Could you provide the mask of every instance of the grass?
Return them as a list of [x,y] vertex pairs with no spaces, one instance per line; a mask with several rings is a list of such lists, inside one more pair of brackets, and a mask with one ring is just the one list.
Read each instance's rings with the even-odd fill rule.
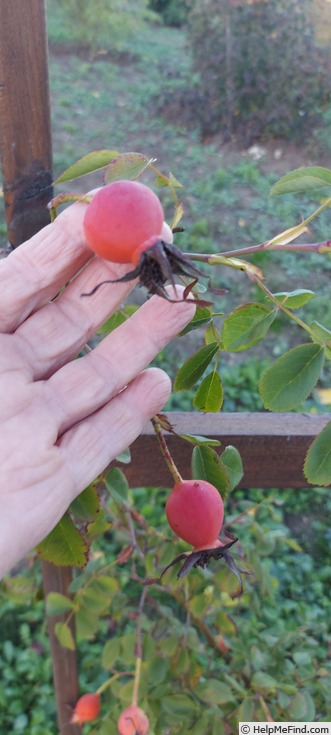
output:
[[[160,115],[158,102],[175,86],[185,88],[189,83],[189,58],[183,32],[160,27],[146,28],[139,37],[131,40],[123,56],[89,58],[70,51],[67,30],[61,20],[60,5],[56,4],[49,26],[51,43],[65,44],[60,53],[51,46],[50,73],[55,176],[91,149],[110,148],[140,151],[157,158],[160,168],[172,171],[184,186],[185,230],[179,242],[185,250],[215,252],[257,243],[298,222],[318,205],[319,196],[268,198],[270,187],[282,173],[307,161],[307,149],[300,152],[285,148],[284,161],[276,164],[270,148],[260,161],[254,161],[247,152],[213,141],[202,145],[198,128],[192,125],[188,131],[179,122]],[[239,631],[230,639],[238,671],[252,663],[258,650],[267,658],[270,642],[262,635],[286,636],[292,629],[304,636],[300,644],[304,655],[317,645],[309,627],[321,637],[317,654],[323,662],[326,648],[330,545],[327,522],[330,503],[326,490],[314,490],[314,518],[311,513],[311,492],[271,491],[236,491],[233,500],[233,513],[237,512],[237,504],[255,500],[262,503],[260,511],[263,535],[252,515],[252,530],[242,530],[244,544],[251,554],[261,553],[262,561],[256,561],[260,574],[256,581],[256,591],[241,612]],[[3,695],[0,701],[4,720],[0,733],[10,730],[36,735],[56,732],[49,659],[44,653],[47,643],[44,629],[42,604],[36,603],[19,614],[15,605],[1,599],[0,611]],[[262,407],[256,388],[265,360],[286,350],[297,337],[297,328],[289,329],[285,320],[279,319],[263,348],[236,356],[224,356],[220,369],[225,389],[225,410],[257,411]],[[304,312],[306,319],[322,321],[331,328],[331,312],[329,294],[330,262],[325,257],[284,254],[256,255],[255,261],[267,276],[270,287],[279,290],[301,286],[318,289],[319,297],[309,302]],[[221,300],[221,310],[227,311],[245,300],[258,298],[255,287],[241,275],[223,267],[212,277],[229,291]],[[89,689],[100,672],[100,643],[92,641],[81,647],[81,685]],[[161,354],[156,362],[172,373],[186,350],[194,352],[196,335],[192,332],[188,339]],[[160,498],[139,490],[134,492],[138,509],[160,522],[161,505]],[[286,537],[287,529],[283,525],[283,513],[303,550],[282,546],[273,553],[267,545],[277,534]],[[329,213],[325,214],[313,223],[313,239],[327,239],[329,235]],[[191,400],[188,394],[174,394],[169,409],[191,410]],[[71,188],[83,191],[100,182],[100,174],[74,182]],[[330,688],[326,670],[314,680],[316,688]],[[319,704],[320,694],[314,692],[314,698],[320,718],[329,714],[328,705]],[[165,191],[161,190],[162,200],[171,215],[171,202]],[[290,666],[293,651],[291,647],[283,665]],[[264,592],[268,580],[278,592]],[[126,609],[127,599],[119,597],[120,610]],[[318,157],[309,162],[324,165],[325,161]],[[263,667],[273,674],[274,662]],[[112,553],[113,545],[107,540],[108,553]],[[322,134],[327,137],[327,122]],[[270,495],[272,502],[264,509]],[[279,677],[283,678],[282,662]],[[116,613],[122,625],[121,613]]]

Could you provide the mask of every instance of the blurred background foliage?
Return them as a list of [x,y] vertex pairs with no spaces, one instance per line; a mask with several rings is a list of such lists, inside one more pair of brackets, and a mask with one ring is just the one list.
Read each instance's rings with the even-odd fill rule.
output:
[[[92,149],[139,150],[158,159],[160,167],[169,167],[184,185],[185,227],[178,244],[190,251],[215,252],[260,242],[297,222],[318,205],[320,194],[267,199],[270,187],[286,170],[310,163],[331,166],[331,115],[330,94],[331,4],[329,0],[251,2],[203,0],[122,0],[47,0],[55,174]],[[330,721],[330,638],[329,603],[331,539],[329,490],[312,488],[305,490],[236,490],[227,501],[226,520],[241,538],[235,554],[237,563],[254,573],[245,577],[245,595],[237,601],[230,598],[236,582],[220,564],[205,571],[197,570],[184,582],[177,582],[175,572],[169,572],[162,587],[150,587],[143,617],[145,666],[142,684],[142,702],[151,718],[153,734],[176,735],[185,719],[187,735],[220,735],[236,732],[238,719],[275,720]],[[0,588],[0,735],[10,732],[31,735],[55,735],[57,731],[40,571],[32,555]],[[134,521],[139,549],[125,565],[114,564],[108,573],[114,594],[100,602],[101,620],[89,618],[79,644],[81,691],[92,691],[114,671],[133,670],[133,646],[141,587],[136,578],[155,574],[185,547],[170,536],[164,517],[166,490],[138,488],[128,491],[129,503],[146,522]],[[257,385],[263,366],[297,342],[297,330],[278,318],[263,346],[242,355],[226,355],[220,369],[225,390],[224,411],[261,411]],[[331,328],[329,289],[330,264],[317,255],[261,254],[252,259],[266,273],[271,290],[311,286],[312,271],[319,297],[305,306],[305,320],[320,318]],[[132,539],[127,515],[111,496],[102,500],[113,526],[103,539],[95,542],[92,558],[81,584],[99,574]],[[120,706],[128,702],[131,683],[123,675],[103,697],[102,724],[85,728],[95,735],[112,735]],[[218,309],[226,313],[241,301],[258,299],[255,286],[225,270],[214,275],[215,285],[226,288]],[[155,360],[174,377],[176,366],[196,348],[199,332],[174,343]],[[329,216],[327,212],[313,223],[313,240],[330,238]],[[173,394],[168,409],[190,410],[192,406],[189,392]],[[308,411],[330,410],[321,404],[316,393],[303,408]],[[330,375],[326,371],[321,384],[328,387]],[[165,194],[165,210],[171,212],[171,203]]]

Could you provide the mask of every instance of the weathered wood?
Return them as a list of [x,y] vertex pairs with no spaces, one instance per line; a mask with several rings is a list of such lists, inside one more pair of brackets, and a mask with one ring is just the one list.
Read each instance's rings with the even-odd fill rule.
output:
[[[53,669],[53,676],[56,696],[59,726],[61,735],[78,735],[82,732],[80,726],[70,724],[72,710],[79,696],[78,687],[78,678],[76,652],[62,647],[55,634],[55,625],[59,622],[66,622],[68,615],[61,615],[47,618]],[[42,566],[43,582],[45,597],[51,592],[56,592],[70,597],[68,590],[72,577],[72,569],[68,567],[58,567],[43,561]],[[74,615],[68,624],[75,639]]]
[[[256,487],[267,488],[299,488],[308,486],[302,470],[306,453],[315,436],[323,429],[330,419],[329,415],[297,414],[242,413],[216,414],[182,413],[167,413],[168,418],[178,434],[196,434],[217,439],[221,442],[224,449],[229,443],[238,449],[243,459],[244,475],[239,487],[248,488]],[[152,425],[147,425],[140,437],[131,446],[132,461],[124,470],[131,486],[171,486],[171,478],[158,449]],[[166,434],[167,443],[182,475],[189,478],[192,446],[176,435]]]
[[48,75],[47,43],[44,0],[0,0],[0,147],[8,237],[9,242],[15,247],[30,237],[50,221],[47,204],[52,197],[52,156]]
[[[47,204],[52,197],[52,157],[48,73],[47,43],[44,0],[0,0],[0,148],[8,237],[9,242],[15,247],[33,235],[50,221]],[[61,617],[48,620],[60,735],[78,735],[82,728],[69,724],[71,713],[69,705],[74,705],[78,696],[78,677],[75,651],[70,651],[61,647],[54,633],[54,625]],[[62,568],[44,563],[43,568],[43,579],[45,598],[52,590],[66,595],[72,576],[72,568]]]

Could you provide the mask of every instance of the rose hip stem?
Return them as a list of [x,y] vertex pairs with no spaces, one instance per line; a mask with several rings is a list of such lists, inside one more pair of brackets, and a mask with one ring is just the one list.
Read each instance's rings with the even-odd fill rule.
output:
[[182,478],[172,457],[163,434],[161,426],[157,416],[154,416],[151,420],[159,445],[162,454],[166,464],[174,480],[175,484],[183,483],[183,478]]

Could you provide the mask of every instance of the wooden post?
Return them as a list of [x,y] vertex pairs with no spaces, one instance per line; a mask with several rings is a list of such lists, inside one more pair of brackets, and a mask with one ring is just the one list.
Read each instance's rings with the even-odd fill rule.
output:
[[[65,649],[61,646],[54,632],[56,623],[66,621],[67,615],[60,615],[48,618],[48,627],[52,660],[57,705],[58,721],[61,735],[77,735],[82,732],[80,726],[70,724],[72,710],[79,696],[79,691],[77,670],[76,651]],[[72,580],[72,569],[68,567],[60,567],[44,562],[42,563],[43,583],[45,599],[50,592],[56,592],[70,597],[68,589]],[[74,616],[69,625],[74,639],[75,635]]]
[[12,246],[16,247],[34,234],[50,221],[47,204],[52,197],[52,159],[48,72],[47,43],[44,0],[30,0],[26,2],[19,0],[0,0],[0,145],[8,239]]
[[[50,221],[47,205],[52,197],[52,158],[46,25],[44,0],[0,0],[0,148],[8,238],[12,246],[16,247],[32,236]],[[74,705],[78,696],[78,677],[75,651],[70,651],[60,646],[54,632],[54,626],[58,619],[50,618],[48,622],[60,735],[78,735],[81,731],[80,726],[70,725],[70,705]],[[72,570],[44,563],[42,567],[45,596],[52,591],[67,593],[72,577]]]

